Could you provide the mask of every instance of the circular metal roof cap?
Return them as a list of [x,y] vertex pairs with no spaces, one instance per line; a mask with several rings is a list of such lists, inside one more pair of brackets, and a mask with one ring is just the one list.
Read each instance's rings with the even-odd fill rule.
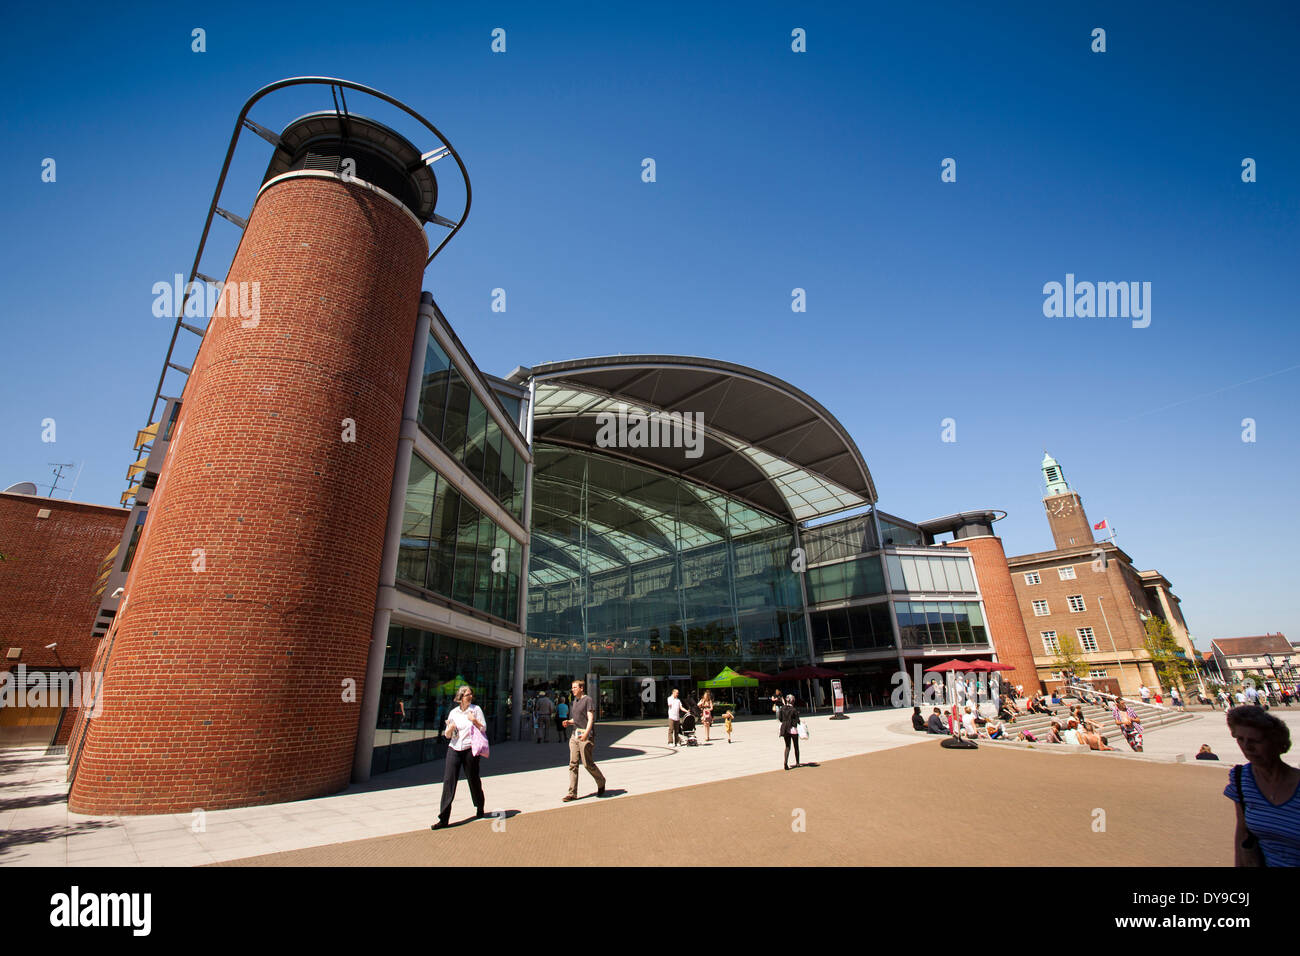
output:
[[307,114],[289,123],[280,135],[281,142],[270,163],[264,181],[290,171],[293,159],[315,143],[337,142],[341,140],[355,141],[384,156],[408,176],[418,197],[417,207],[411,210],[424,223],[432,217],[437,199],[437,183],[433,172],[422,157],[421,151],[405,137],[381,123],[357,114],[341,114],[331,109]]

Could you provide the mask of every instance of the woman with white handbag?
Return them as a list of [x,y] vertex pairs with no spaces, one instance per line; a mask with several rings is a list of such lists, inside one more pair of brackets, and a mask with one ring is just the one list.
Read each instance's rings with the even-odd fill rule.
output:
[[438,822],[430,827],[435,830],[448,828],[451,809],[461,770],[464,769],[476,809],[476,819],[485,817],[485,801],[479,773],[479,760],[488,754],[485,719],[482,710],[473,703],[473,693],[470,687],[461,685],[454,697],[455,704],[448,716],[443,733],[449,740],[445,760],[443,788]]
[[779,734],[784,740],[784,770],[790,769],[788,761],[792,742],[796,760],[796,768],[800,766],[799,740],[801,727],[799,714],[794,705],[794,695],[786,695],[785,704],[780,710],[778,715],[780,723]]

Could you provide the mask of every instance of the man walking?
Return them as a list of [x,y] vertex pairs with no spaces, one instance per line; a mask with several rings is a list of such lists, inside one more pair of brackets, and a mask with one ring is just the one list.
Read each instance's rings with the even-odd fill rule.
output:
[[597,784],[597,797],[603,797],[606,790],[606,779],[594,762],[594,705],[592,699],[585,694],[585,682],[576,680],[571,685],[573,701],[570,707],[570,719],[564,721],[564,727],[571,728],[569,773],[570,779],[568,794],[563,798],[563,803],[577,800],[578,772],[579,762],[584,765]]
[[680,721],[684,708],[684,704],[679,697],[679,690],[674,687],[667,702],[669,725],[669,741],[671,746],[677,746],[680,735]]
[[536,731],[536,741],[539,745],[544,740],[549,744],[549,731],[555,711],[555,705],[547,695],[545,691],[541,691],[534,708]]

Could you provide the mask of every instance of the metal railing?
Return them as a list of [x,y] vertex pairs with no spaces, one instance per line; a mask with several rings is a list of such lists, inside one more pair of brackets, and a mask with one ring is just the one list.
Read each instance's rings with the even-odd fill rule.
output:
[[[426,268],[466,221],[471,206],[472,190],[467,170],[457,151],[433,124],[400,101],[376,89],[344,79],[318,76],[301,76],[283,79],[263,87],[250,97],[239,112],[199,241],[198,247],[183,292],[165,359],[146,421],[154,422],[159,402],[165,400],[162,390],[168,369],[175,369],[188,378],[193,368],[177,364],[174,359],[179,332],[184,329],[202,340],[207,330],[185,322],[185,309],[194,292],[196,278],[209,282],[213,280],[199,271],[200,265],[214,216],[218,215],[242,229],[246,228],[247,220],[226,210],[219,205],[226,180],[242,131],[248,129],[279,148],[278,134],[247,118],[250,111],[263,97],[279,90],[299,85],[325,85],[330,87],[336,113],[342,118],[348,115],[346,100],[339,104],[344,89],[365,93],[399,109],[423,125],[441,144],[438,148],[424,152],[422,156],[428,166],[449,155],[456,161],[465,185],[465,205],[457,221],[436,215],[428,221],[450,230],[426,260]],[[137,463],[149,453],[146,447],[138,447]]]

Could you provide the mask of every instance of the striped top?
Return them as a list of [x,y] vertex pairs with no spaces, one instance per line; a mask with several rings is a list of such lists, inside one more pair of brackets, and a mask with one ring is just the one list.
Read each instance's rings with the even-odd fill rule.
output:
[[[1300,786],[1287,802],[1280,806],[1271,804],[1258,788],[1250,764],[1245,764],[1241,781],[1247,827],[1256,837],[1269,867],[1300,866]],[[1229,773],[1229,781],[1223,794],[1236,803],[1235,769]]]
[[[1142,733],[1143,729],[1137,714],[1133,710],[1131,706],[1126,703],[1124,711],[1132,721],[1129,729],[1134,732],[1138,733]],[[1120,722],[1121,711],[1117,706],[1112,706],[1112,718],[1123,732],[1124,726]]]

